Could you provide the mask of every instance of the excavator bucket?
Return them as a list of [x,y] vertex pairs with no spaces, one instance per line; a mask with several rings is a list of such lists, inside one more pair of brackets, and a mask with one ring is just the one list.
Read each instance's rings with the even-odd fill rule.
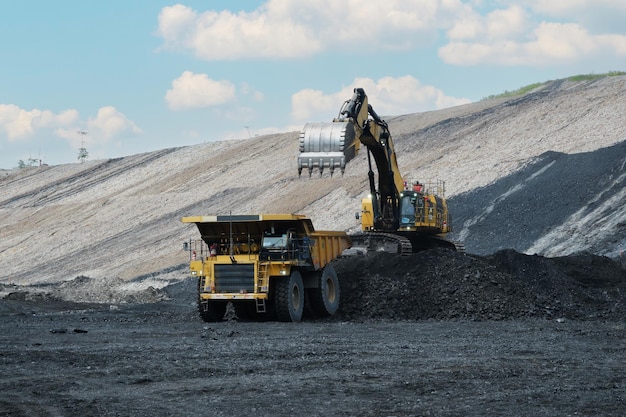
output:
[[303,169],[308,168],[310,177],[315,168],[319,169],[321,176],[325,168],[329,169],[332,176],[336,167],[340,169],[343,176],[346,164],[356,156],[359,143],[355,139],[354,127],[348,122],[331,122],[327,123],[307,123],[301,132],[299,138],[299,148],[300,154],[298,158],[298,172],[300,176]]

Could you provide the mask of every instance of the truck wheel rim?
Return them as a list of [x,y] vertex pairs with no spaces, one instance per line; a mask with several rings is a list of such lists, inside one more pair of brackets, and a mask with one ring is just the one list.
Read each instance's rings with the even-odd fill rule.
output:
[[292,303],[294,310],[298,310],[300,307],[300,289],[298,285],[293,285],[291,293],[292,301]]
[[326,285],[327,299],[331,304],[335,302],[336,298],[336,290],[335,285],[333,280],[329,278],[329,279],[326,280]]

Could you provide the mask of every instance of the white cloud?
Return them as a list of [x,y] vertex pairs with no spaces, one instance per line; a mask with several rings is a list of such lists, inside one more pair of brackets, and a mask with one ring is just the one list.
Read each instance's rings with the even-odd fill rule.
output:
[[[392,0],[376,2],[321,0],[316,1],[270,0],[251,12],[208,11],[199,12],[181,4],[163,8],[160,13],[158,34],[162,37],[166,49],[189,51],[203,60],[223,60],[269,58],[293,58],[310,56],[329,50],[337,51],[344,50],[371,53],[382,50],[405,50],[432,43],[443,30],[450,42],[439,49],[439,57],[447,63],[462,66],[484,64],[507,65],[556,65],[604,57],[622,57],[626,37],[622,24],[626,16],[626,2],[618,0],[500,0],[496,2],[449,0]],[[493,11],[494,5],[503,7]],[[555,46],[565,48],[560,52]]]
[[[329,121],[329,118],[336,116],[340,108],[341,104],[352,96],[352,89],[345,88],[339,92],[329,95],[325,95],[322,91],[310,89],[305,89],[293,94],[291,99],[292,105],[291,115],[295,122],[318,121]],[[321,119],[316,117],[326,114]]]
[[112,106],[106,106],[99,108],[96,118],[89,118],[87,124],[89,131],[94,132],[93,137],[100,138],[100,140],[105,141],[123,132],[131,132],[135,134],[141,133],[142,131],[133,121],[129,119],[122,113]]
[[363,88],[367,94],[369,103],[380,116],[406,114],[444,108],[469,103],[468,99],[447,96],[440,90],[432,86],[422,85],[418,80],[411,76],[385,77],[375,81],[369,78],[357,78],[349,85],[334,93],[326,94],[318,90],[304,89],[292,95],[292,117],[294,123],[322,121],[329,121],[337,115],[343,102],[351,98],[355,87]]
[[626,13],[626,3],[622,0],[527,0],[526,2],[534,11],[556,17],[582,18],[586,17],[580,14],[582,13],[588,15],[610,9],[612,13]]
[[226,60],[263,57],[286,58],[310,56],[328,49],[355,48],[405,48],[431,41],[437,29],[449,25],[451,20],[468,12],[469,7],[459,0],[448,0],[435,2],[431,0],[388,0],[384,2],[364,2],[357,0],[336,1],[332,0],[304,1],[282,0],[270,0],[252,12],[209,11],[199,12],[180,4],[162,8],[158,20],[158,35],[163,38],[165,49],[190,51],[196,56],[205,60]]
[[38,110],[27,111],[22,109],[15,105],[10,104],[8,105],[2,104],[0,107],[0,125],[6,133],[10,141],[30,136],[34,131],[33,120],[42,112]]
[[195,74],[189,71],[185,71],[181,76],[172,82],[172,88],[165,94],[165,99],[170,109],[177,110],[206,107],[222,104],[231,101],[235,98],[235,86],[229,81],[216,81],[211,79],[205,74]]
[[[77,110],[70,109],[57,113],[47,110],[34,109],[29,111],[12,104],[0,104],[0,135],[4,131],[9,142],[22,141],[28,139],[31,144],[36,143],[39,148],[59,147],[59,138],[63,140],[76,150],[81,144],[83,139],[79,133],[85,126],[88,133],[85,138],[91,154],[92,147],[101,148],[108,143],[110,139],[125,132],[136,134],[141,133],[141,129],[113,106],[106,106],[99,109],[96,116],[90,118],[86,121],[81,121]],[[13,149],[19,149],[18,145],[11,145]]]
[[180,4],[163,8],[160,13],[158,19],[159,33],[166,43],[166,47],[172,48],[176,48],[180,46],[185,46],[193,42],[193,29],[197,14],[191,9]]
[[45,112],[46,116],[46,123],[42,125],[48,127],[63,126],[67,126],[76,123],[79,119],[79,112],[74,109],[70,109],[63,112],[55,115],[51,112],[47,111]]
[[527,0],[529,6],[534,13],[542,15],[551,20],[555,19],[562,22],[566,21],[579,24],[587,29],[590,33],[597,34],[616,34],[620,33],[624,34],[626,15],[626,3],[622,0]]
[[484,16],[472,11],[464,15],[454,23],[448,31],[448,38],[454,40],[489,39],[506,39],[523,35],[527,31],[530,24],[528,15],[521,6],[515,5],[507,9],[496,10]]
[[[566,64],[602,56],[626,56],[626,35],[618,33],[591,33],[584,25],[574,22],[542,21],[538,23],[531,21],[539,17],[530,13],[515,3],[507,9],[495,10],[483,16],[473,13],[469,14],[455,24],[447,33],[451,42],[440,48],[439,55],[446,63],[467,66],[489,64],[508,66],[540,66]],[[580,17],[584,7],[591,7],[592,2],[582,0],[552,1],[546,2],[539,0],[526,2],[537,11],[546,12],[561,20],[568,17],[576,10]],[[603,0],[601,5],[625,9],[616,2]],[[587,11],[587,15],[596,13]]]
[[72,127],[68,128],[63,127],[55,129],[54,134],[58,137],[63,139],[70,144],[73,148],[79,148],[81,144],[82,139],[79,133],[80,129],[76,127]]
[[528,20],[528,16],[522,7],[515,5],[508,9],[502,10],[496,10],[486,16],[487,33],[491,39],[500,39],[523,35],[525,34],[530,26],[530,22]]
[[185,6],[179,4],[174,6],[163,8],[159,16],[159,34],[164,40],[166,49],[181,49],[191,50],[197,57],[207,60],[232,59],[247,57],[275,56],[280,57],[303,56],[321,48],[307,27],[300,25],[287,16],[282,16],[278,13],[265,13],[260,9],[251,13],[242,12],[234,13],[227,11],[218,12],[212,11],[198,13]]
[[[77,148],[82,144],[83,138],[90,149],[94,146],[98,147],[106,144],[113,138],[122,134],[129,132],[133,134],[139,134],[143,132],[136,124],[113,106],[104,106],[99,109],[95,117],[89,117],[87,121],[82,123],[75,121],[75,123],[68,127],[64,126],[54,130],[54,134],[59,137],[66,140],[72,147]],[[84,138],[78,133],[84,130],[78,127],[79,123],[86,126]]]
[[9,141],[14,141],[27,138],[35,134],[36,130],[46,128],[51,128],[70,125],[78,120],[78,112],[72,109],[63,111],[62,113],[56,114],[48,110],[44,110],[34,109],[29,111],[25,110],[14,104],[0,104],[0,129],[5,131]]

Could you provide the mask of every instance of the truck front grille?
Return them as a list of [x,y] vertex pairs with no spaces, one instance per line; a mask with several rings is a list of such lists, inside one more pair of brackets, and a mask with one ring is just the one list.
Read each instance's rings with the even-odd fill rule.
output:
[[246,292],[250,293],[254,292],[254,264],[215,264],[214,268],[215,288],[217,293],[237,293]]

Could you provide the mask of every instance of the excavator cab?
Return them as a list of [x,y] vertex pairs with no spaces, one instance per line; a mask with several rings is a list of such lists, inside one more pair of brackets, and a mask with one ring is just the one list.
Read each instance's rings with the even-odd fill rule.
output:
[[415,230],[416,217],[420,211],[418,207],[423,206],[423,198],[416,192],[410,192],[402,195],[400,203],[400,230]]

